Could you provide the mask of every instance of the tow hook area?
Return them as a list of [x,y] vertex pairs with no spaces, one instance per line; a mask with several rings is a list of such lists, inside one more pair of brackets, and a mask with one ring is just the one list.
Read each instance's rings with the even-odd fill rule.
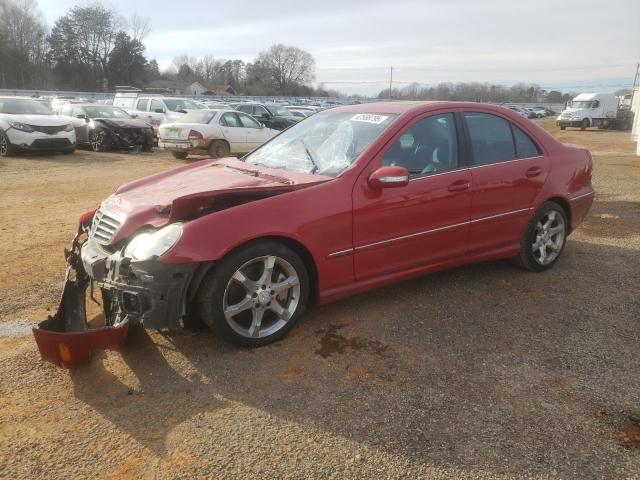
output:
[[76,368],[86,363],[90,360],[93,351],[97,349],[117,349],[122,346],[126,338],[128,327],[128,321],[126,317],[117,324],[109,325],[100,328],[90,329],[86,319],[85,292],[91,281],[85,270],[80,257],[80,250],[86,238],[85,232],[81,224],[73,241],[71,250],[65,249],[65,256],[67,265],[63,290],[60,304],[56,313],[32,329],[42,359],[48,361],[65,368]]

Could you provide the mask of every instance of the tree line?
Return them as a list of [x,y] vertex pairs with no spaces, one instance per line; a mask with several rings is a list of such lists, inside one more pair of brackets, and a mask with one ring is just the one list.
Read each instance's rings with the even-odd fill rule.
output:
[[487,83],[473,82],[466,82],[454,83],[445,82],[432,86],[422,86],[416,82],[401,88],[393,88],[390,93],[388,88],[379,93],[378,98],[384,99],[389,98],[400,100],[458,101],[473,101],[495,103],[513,102],[518,103],[535,103],[539,102],[558,103],[564,103],[574,97],[577,93],[573,92],[562,93],[556,90],[548,91],[535,84],[518,83],[509,87]]
[[35,0],[0,0],[0,88],[33,89],[49,89],[104,92],[113,91],[117,85],[145,87],[155,80],[168,80],[183,84],[198,81],[207,87],[231,85],[236,92],[251,95],[326,95],[336,93],[313,88],[308,84],[315,79],[315,60],[308,52],[292,46],[275,45],[258,55],[253,62],[246,63],[240,59],[219,59],[210,54],[199,59],[182,55],[175,58],[170,68],[161,73],[156,59],[146,59],[143,40],[151,31],[150,20],[136,15],[126,20],[114,10],[99,3],[78,5],[72,8],[49,29],[43,19]]

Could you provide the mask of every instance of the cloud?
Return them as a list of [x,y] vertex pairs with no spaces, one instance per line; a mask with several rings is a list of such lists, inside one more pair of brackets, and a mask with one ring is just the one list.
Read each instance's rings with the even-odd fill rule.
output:
[[[484,81],[502,83],[533,81],[543,84],[565,82],[592,82],[598,79],[632,79],[635,64],[640,57],[640,2],[636,0],[539,0],[535,2],[492,0],[449,0],[445,2],[426,0],[373,1],[369,0],[324,0],[320,2],[245,0],[241,2],[211,2],[192,0],[173,2],[111,0],[112,6],[126,17],[134,12],[151,18],[154,32],[146,39],[147,55],[158,59],[161,66],[169,65],[173,57],[179,54],[198,56],[210,53],[219,58],[240,58],[248,62],[275,42],[294,45],[309,51],[316,59],[318,81],[342,90],[378,90],[384,87],[391,65],[397,82]],[[50,0],[41,0],[40,5],[50,22],[73,4]],[[372,87],[370,83],[355,84],[346,82],[382,82]]]

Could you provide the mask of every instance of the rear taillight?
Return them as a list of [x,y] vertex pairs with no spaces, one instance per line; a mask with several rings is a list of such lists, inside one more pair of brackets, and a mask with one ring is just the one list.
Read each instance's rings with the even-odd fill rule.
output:
[[201,140],[203,139],[203,135],[199,132],[194,130],[190,130],[188,137],[189,140]]

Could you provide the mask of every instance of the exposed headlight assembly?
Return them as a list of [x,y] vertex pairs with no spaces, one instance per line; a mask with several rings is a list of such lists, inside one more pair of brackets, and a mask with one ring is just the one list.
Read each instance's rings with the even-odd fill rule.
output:
[[146,260],[152,257],[159,257],[168,251],[179,239],[182,233],[182,224],[178,223],[174,223],[164,227],[159,230],[143,232],[136,235],[128,244],[124,250],[123,256],[128,257],[135,261],[141,261]]
[[18,122],[9,122],[9,126],[17,130],[30,133],[30,132],[34,132],[34,129],[29,125]]

